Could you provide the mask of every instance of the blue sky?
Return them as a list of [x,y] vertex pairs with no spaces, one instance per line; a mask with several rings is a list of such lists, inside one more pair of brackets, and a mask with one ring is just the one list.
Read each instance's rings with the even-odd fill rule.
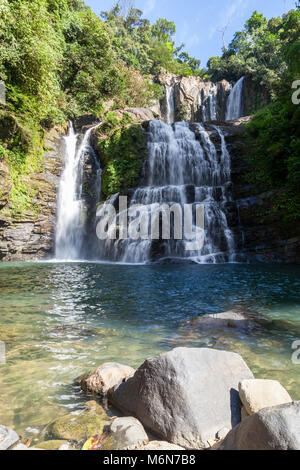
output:
[[[193,56],[201,60],[201,65],[205,67],[209,57],[217,55],[220,55],[222,46],[222,35],[219,31],[229,22],[226,37],[227,44],[232,38],[234,33],[242,28],[245,22],[251,15],[254,10],[257,10],[268,18],[279,16],[295,7],[296,0],[180,0],[135,0],[135,6],[145,12],[144,16],[154,22],[161,17],[174,21],[177,27],[176,40],[177,44],[185,43],[185,49]],[[93,11],[97,14],[104,10],[108,10],[116,3],[115,0],[85,0],[85,3],[91,7]]]

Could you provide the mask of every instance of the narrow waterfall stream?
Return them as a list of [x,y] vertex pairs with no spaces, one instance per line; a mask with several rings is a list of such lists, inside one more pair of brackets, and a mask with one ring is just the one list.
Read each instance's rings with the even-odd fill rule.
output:
[[199,108],[201,111],[201,117],[203,122],[214,121],[218,121],[217,108],[218,89],[217,85],[212,83],[210,88],[202,89],[199,94],[198,103]]
[[[144,186],[137,188],[134,192],[130,202],[130,207],[137,205],[142,206],[141,210],[146,221],[150,213],[156,213],[158,218],[161,211],[165,211],[165,205],[170,206],[176,202],[181,205],[198,203],[204,205],[204,244],[201,250],[191,252],[186,249],[187,240],[173,237],[169,240],[131,239],[106,240],[101,243],[100,258],[108,260],[129,263],[142,263],[165,259],[183,259],[190,260],[200,263],[212,263],[234,261],[234,238],[227,222],[225,207],[230,198],[230,158],[221,128],[214,126],[210,126],[208,131],[202,124],[176,123],[172,126],[159,121],[150,121],[148,135],[148,157],[144,169]],[[218,150],[209,135],[214,134],[215,139],[219,140]],[[114,222],[120,224],[120,213]],[[109,203],[115,202],[116,195]]]
[[170,85],[172,86],[166,86],[166,96],[167,114],[166,119],[168,124],[171,124],[175,122],[175,89],[174,85]]
[[93,126],[86,131],[80,144],[79,143],[80,134],[75,134],[72,123],[70,123],[69,131],[68,135],[64,137],[65,149],[65,166],[61,177],[58,195],[57,220],[55,251],[55,257],[59,260],[72,260],[81,259],[84,255],[85,250],[84,243],[84,211],[82,195],[83,189],[83,162],[86,151],[92,156],[95,169],[95,177],[94,187],[99,199],[101,191],[101,171],[99,163],[90,144],[90,139],[92,131],[100,125]]
[[228,100],[227,104],[226,117],[226,121],[230,120],[234,120],[240,118],[243,114],[243,106],[242,97],[244,78],[246,77],[241,77],[231,90]]

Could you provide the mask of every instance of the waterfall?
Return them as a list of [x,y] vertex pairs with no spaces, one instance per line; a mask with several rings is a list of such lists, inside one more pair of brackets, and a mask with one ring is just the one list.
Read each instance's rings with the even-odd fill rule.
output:
[[210,90],[209,95],[209,100],[210,118],[212,120],[217,120],[216,106],[217,98],[217,86],[215,85],[213,85]]
[[199,94],[199,107],[201,111],[202,117],[202,122],[214,121],[218,120],[217,106],[218,90],[218,86],[212,83],[210,87],[202,89]]
[[[106,240],[101,243],[100,255],[102,259],[130,263],[143,263],[160,259],[183,259],[190,260],[200,263],[212,263],[234,261],[235,244],[233,235],[227,223],[226,210],[226,204],[231,200],[230,193],[230,157],[222,130],[216,126],[209,126],[209,131],[202,124],[176,123],[172,126],[159,121],[151,121],[149,125],[148,138],[148,157],[144,169],[144,186],[137,188],[132,195],[130,206],[142,205],[143,217],[147,218],[151,210],[157,211],[157,218],[162,210],[176,202],[181,205],[198,203],[204,206],[204,244],[202,249],[192,252],[186,250],[187,240],[172,238],[168,240],[130,239]],[[219,141],[218,149],[209,135],[214,134],[215,140]],[[117,214],[115,221],[120,225],[121,214]],[[109,203],[115,203],[119,195],[115,195]]]
[[98,199],[101,191],[100,180],[101,169],[97,158],[89,143],[92,130],[98,127],[101,124],[91,127],[86,131],[80,144],[78,145],[80,135],[75,133],[71,122],[68,135],[64,137],[65,151],[64,153],[65,157],[64,169],[61,177],[58,195],[57,217],[55,253],[56,259],[62,259],[71,260],[80,259],[84,252],[84,211],[82,195],[83,191],[83,166],[85,153],[89,153],[92,156],[94,165],[96,169],[96,177],[95,186]]
[[230,94],[228,98],[226,114],[226,121],[238,119],[238,118],[242,117],[243,113],[243,109],[242,97],[244,77],[241,77],[231,90]]
[[172,86],[166,86],[166,99],[167,111],[166,120],[168,124],[171,124],[175,122],[175,89],[174,85],[170,85]]

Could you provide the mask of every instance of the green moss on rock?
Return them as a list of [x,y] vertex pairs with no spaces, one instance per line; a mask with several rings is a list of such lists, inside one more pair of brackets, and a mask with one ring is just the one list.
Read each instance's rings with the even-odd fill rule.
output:
[[71,414],[58,418],[47,426],[44,435],[55,440],[62,440],[82,441],[95,434],[102,434],[105,425],[109,424],[110,419],[102,407],[94,401],[91,401],[86,404],[86,409],[79,414]]
[[46,441],[42,442],[35,446],[32,447],[35,448],[46,450],[58,450],[61,446],[70,443],[66,440],[48,440],[50,441]]
[[108,197],[115,193],[125,191],[130,188],[137,186],[145,156],[145,134],[141,125],[122,126],[112,130],[110,135],[106,138],[99,139],[98,146],[102,167],[104,168],[102,176],[102,191],[105,197]]

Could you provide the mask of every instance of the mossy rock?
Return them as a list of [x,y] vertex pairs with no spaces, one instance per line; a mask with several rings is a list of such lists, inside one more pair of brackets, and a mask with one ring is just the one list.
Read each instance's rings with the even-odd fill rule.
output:
[[68,444],[70,443],[66,440],[48,440],[50,441],[45,441],[40,443],[35,446],[31,447],[34,448],[36,448],[46,450],[57,450],[63,445]]
[[102,181],[102,194],[107,197],[119,192],[125,192],[131,188],[135,188],[141,175],[141,171],[146,155],[146,135],[141,125],[134,125],[114,128],[110,136],[103,139],[103,136],[99,135],[98,146],[98,150],[100,155],[100,159],[103,166]]
[[57,419],[48,425],[45,430],[45,435],[54,439],[60,439],[76,441],[82,441],[95,434],[102,434],[105,425],[109,424],[110,419],[104,409],[94,401],[91,401],[86,404],[86,409],[78,414],[69,414]]

